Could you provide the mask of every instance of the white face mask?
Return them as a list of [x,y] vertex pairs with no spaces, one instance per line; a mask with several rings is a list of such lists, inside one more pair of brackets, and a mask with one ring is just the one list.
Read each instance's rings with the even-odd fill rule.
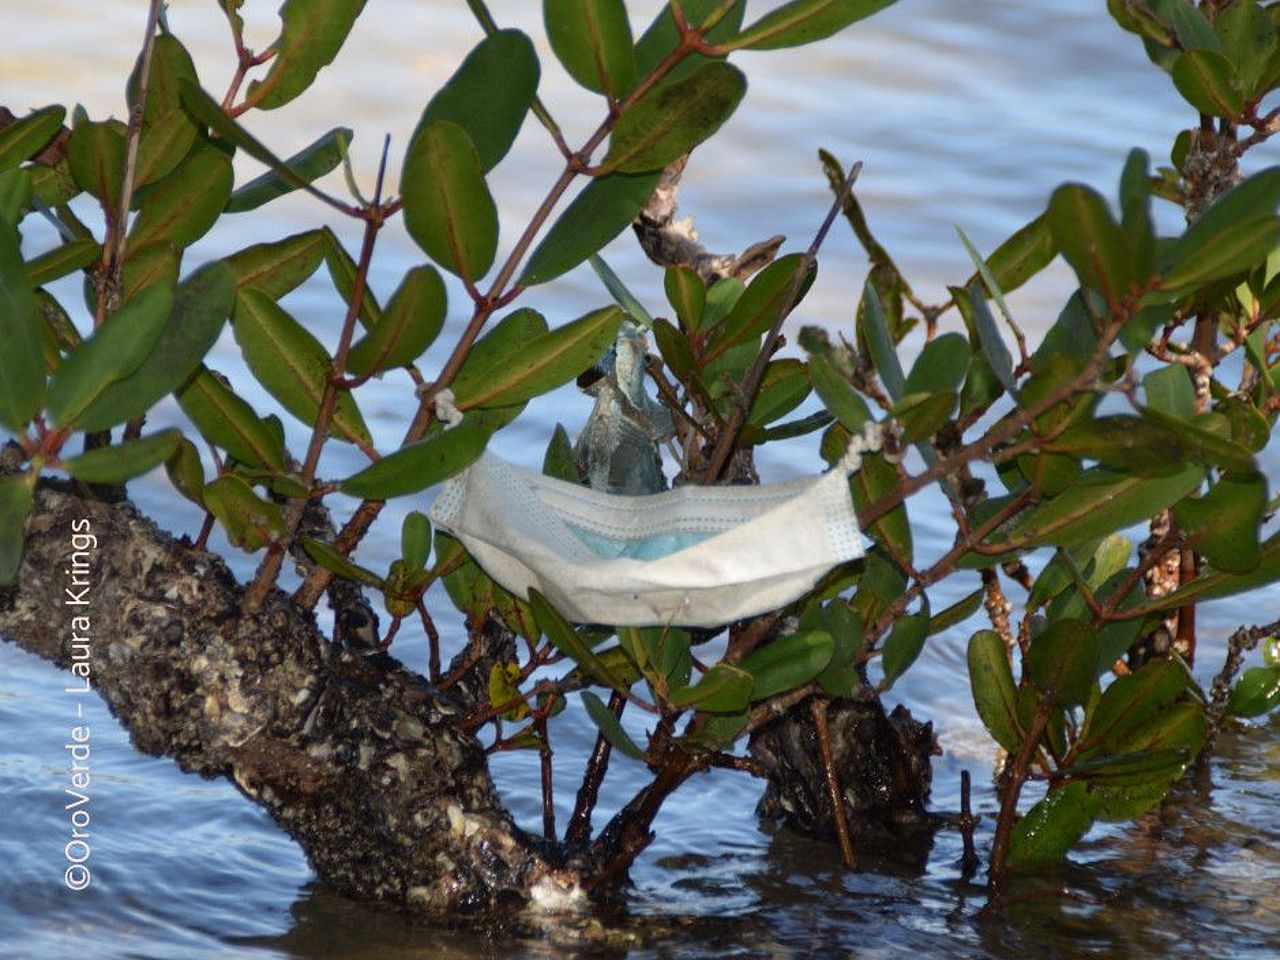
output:
[[[428,513],[433,522],[457,538],[491,578],[524,599],[531,587],[542,593],[571,621],[622,626],[681,626],[714,627],[785,606],[807,592],[830,568],[865,554],[847,478],[860,466],[862,452],[881,448],[878,424],[869,424],[865,437],[855,437],[840,464],[823,475],[777,484],[753,486],[683,487],[651,495],[623,496],[599,492],[515,466],[489,451],[447,482]],[[437,407],[447,416],[451,402],[442,391]]]

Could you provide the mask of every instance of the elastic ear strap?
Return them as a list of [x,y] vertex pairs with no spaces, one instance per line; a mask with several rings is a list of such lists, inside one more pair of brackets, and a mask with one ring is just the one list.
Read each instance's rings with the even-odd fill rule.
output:
[[454,395],[451,389],[445,388],[437,393],[434,399],[435,415],[446,424],[446,428],[453,428],[463,421],[463,413],[456,408]]
[[847,449],[840,461],[839,467],[847,476],[860,469],[863,454],[879,452],[883,447],[884,434],[886,430],[883,424],[868,419],[864,426],[862,434],[851,436]]

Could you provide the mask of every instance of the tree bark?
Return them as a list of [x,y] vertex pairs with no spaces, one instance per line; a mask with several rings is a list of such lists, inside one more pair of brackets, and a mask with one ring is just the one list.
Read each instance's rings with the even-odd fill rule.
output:
[[73,682],[90,682],[144,753],[173,758],[184,771],[230,779],[298,841],[321,880],[350,895],[396,901],[436,916],[525,907],[551,911],[577,909],[586,901],[576,872],[564,866],[556,850],[519,830],[498,799],[480,743],[451,722],[468,706],[459,698],[438,693],[421,677],[384,654],[365,655],[335,647],[319,632],[311,614],[276,590],[258,612],[241,614],[242,588],[219,557],[171,538],[124,500],[99,499],[57,482],[43,482],[36,494],[18,583],[0,591],[0,636],[73,672]]

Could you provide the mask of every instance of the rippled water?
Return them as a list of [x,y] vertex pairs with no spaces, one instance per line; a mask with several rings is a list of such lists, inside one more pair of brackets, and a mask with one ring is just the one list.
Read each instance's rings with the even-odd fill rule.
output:
[[[944,832],[918,867],[866,859],[846,874],[833,847],[760,826],[753,814],[758,788],[740,775],[712,772],[675,797],[658,820],[658,839],[638,864],[626,918],[610,918],[604,943],[585,925],[548,936],[442,932],[387,909],[345,900],[317,886],[295,846],[228,784],[185,777],[169,762],[138,756],[99,702],[87,705],[94,732],[93,887],[74,895],[61,884],[67,732],[77,722],[64,675],[7,644],[0,644],[0,957],[372,958],[591,955],[613,956],[892,957],[911,951],[942,957],[1280,956],[1280,721],[1227,732],[1208,787],[1186,784],[1158,816],[1092,835],[1062,871],[1027,882],[1027,896],[999,919],[978,919],[982,891],[959,876],[959,837]],[[984,251],[1041,210],[1052,187],[1067,178],[1112,188],[1128,147],[1145,146],[1158,161],[1188,114],[1133,40],[1109,24],[1102,3],[1073,0],[907,0],[832,42],[801,51],[740,58],[753,84],[743,110],[693,162],[682,198],[711,248],[738,248],[777,232],[803,248],[829,202],[814,156],[819,146],[867,164],[859,189],[873,225],[928,299],[971,272],[951,225],[959,222]],[[384,132],[393,135],[392,164],[427,97],[477,35],[461,2],[378,0],[358,26],[342,59],[301,103],[253,126],[285,155],[337,123],[356,128],[355,157],[368,186]],[[12,109],[79,100],[95,115],[123,111],[121,90],[143,23],[142,3],[47,1],[1,10],[3,102]],[[994,753],[967,700],[962,628],[938,637],[893,693],[936,726],[943,753],[935,765],[934,806],[955,811],[960,770],[973,772],[980,813],[994,814],[989,778]],[[495,183],[509,238],[556,172],[541,129],[530,122]],[[822,277],[803,309],[805,322],[846,325],[866,265],[838,228],[824,253]],[[206,87],[220,90],[230,73],[226,30],[213,3],[174,2],[169,20],[195,53]],[[291,198],[203,240],[197,255],[214,256],[311,226],[326,216],[312,204]],[[540,401],[497,441],[507,457],[536,463],[554,422],[581,423],[586,402],[570,391]],[[1202,681],[1221,663],[1223,637],[1239,623],[1274,618],[1280,591],[1212,606],[1202,611]],[[531,828],[539,822],[536,769],[528,757],[504,755],[493,766],[513,811]],[[529,298],[555,320],[574,317],[602,300],[592,273],[580,270]],[[363,407],[379,442],[390,445],[403,429],[404,383],[391,380],[367,389]],[[1070,282],[1057,266],[1012,299],[1025,327],[1044,329]],[[585,133],[595,104],[567,83],[549,58],[542,93],[571,134]],[[417,255],[397,226],[381,243],[372,286],[385,297]],[[624,237],[608,256],[641,297],[660,303],[660,277]],[[319,331],[332,330],[339,316],[319,278],[292,296],[289,306]],[[172,505],[160,480],[135,485],[142,506],[176,529],[192,531],[199,518]],[[557,783],[574,784],[589,742],[563,723],[555,736]],[[948,518],[926,504],[915,518],[921,551],[945,548]],[[388,510],[382,537],[370,539],[364,558],[374,568],[393,559],[400,514]],[[799,446],[764,463],[772,477],[814,469],[811,446]],[[494,12],[503,23],[536,27],[536,3],[495,0]],[[611,775],[614,802],[641,784],[639,767],[618,761]],[[276,4],[250,0],[246,13],[265,44]],[[421,637],[398,639],[396,650],[411,665],[426,661]],[[235,375],[237,350],[228,335],[216,347],[215,364]],[[340,450],[321,471],[342,476],[356,461]],[[985,850],[992,823],[986,816],[978,840]],[[358,240],[348,225],[335,224],[350,245]],[[65,302],[77,302],[74,285],[60,289]]]

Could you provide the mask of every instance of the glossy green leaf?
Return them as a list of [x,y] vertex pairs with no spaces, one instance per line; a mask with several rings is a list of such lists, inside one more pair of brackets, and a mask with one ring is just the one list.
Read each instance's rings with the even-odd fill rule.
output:
[[580,695],[590,718],[612,747],[631,759],[643,761],[645,753],[624,730],[616,716],[600,698],[590,691],[582,691]]
[[[326,266],[334,287],[349,306],[353,300],[357,267],[354,260],[338,238],[327,226],[322,229],[328,244],[324,254]],[[359,321],[367,330],[377,326],[382,316],[382,309],[373,293],[366,284],[360,302]]]
[[24,475],[0,475],[0,588],[15,582],[20,566],[25,536],[25,525],[33,500],[34,474]]
[[178,429],[168,429],[143,438],[116,445],[96,448],[64,462],[63,467],[72,476],[84,482],[100,484],[119,484],[149,471],[166,461],[175,450],[182,436]]
[[761,701],[804,685],[823,671],[831,660],[834,649],[833,639],[827,632],[819,630],[798,632],[784,636],[755,651],[739,662],[738,667],[753,677],[754,686],[751,696],[751,701]]
[[1248,668],[1232,690],[1227,703],[1227,712],[1234,716],[1243,717],[1258,717],[1280,706],[1280,668],[1272,666]]
[[19,223],[24,216],[33,194],[32,175],[29,169],[11,169],[0,172],[0,219],[7,223]]
[[377,587],[383,586],[384,582],[382,577],[356,564],[329,544],[311,537],[303,537],[301,541],[301,545],[310,558],[323,568],[336,574],[340,577],[351,582]]
[[581,85],[592,91],[618,97],[629,89],[634,79],[636,64],[626,6],[623,0],[543,0],[544,25],[553,51],[572,78]]
[[942,632],[965,621],[981,607],[984,595],[983,589],[979,588],[960,600],[931,617],[928,624],[927,636],[931,636]]
[[[851,477],[850,483],[856,510],[863,511],[871,504],[898,489],[901,479],[895,466],[887,462],[882,455],[863,456],[861,469]],[[913,552],[913,540],[905,504],[901,504],[875,521],[868,533],[906,562],[910,562]]]
[[1179,364],[1171,364],[1148,373],[1143,379],[1143,389],[1147,405],[1171,416],[1185,419],[1193,416],[1195,412],[1195,395],[1191,377],[1187,369]]
[[1109,468],[1139,476],[1167,476],[1178,472],[1185,467],[1188,457],[1177,433],[1169,427],[1151,420],[1129,415],[1118,415],[1085,421],[1067,430],[1055,440],[1042,448],[1047,451],[1096,461]]
[[61,128],[66,114],[65,107],[55,105],[38,109],[0,129],[0,171],[15,168],[41,150]]
[[1226,572],[1248,572],[1257,566],[1261,557],[1259,535],[1267,502],[1267,485],[1263,476],[1255,473],[1225,473],[1203,497],[1187,497],[1173,506],[1173,517],[1179,529],[1187,539],[1187,545],[1200,552],[1215,569]]
[[283,447],[249,404],[233,392],[223,376],[203,367],[177,393],[177,400],[183,411],[209,442],[223,449],[241,463],[260,466],[278,472],[286,470]]
[[489,171],[506,155],[522,125],[538,87],[540,68],[533,45],[526,35],[517,30],[506,29],[490,34],[474,48],[448,81],[427,104],[414,135],[430,124],[442,120],[452,121],[466,130],[475,147],[484,171]]
[[1074,485],[1056,497],[1023,514],[1015,523],[1007,536],[1011,545],[1024,546],[1047,544],[1066,546],[1099,537],[1142,521],[1169,507],[1198,486],[1204,475],[1204,468],[1198,465],[1189,465],[1175,474],[1153,478],[1134,477],[1096,468],[1085,471]]
[[[144,186],[167,176],[187,155],[200,132],[197,123],[181,106],[181,81],[198,82],[196,71],[189,53],[175,36],[166,32],[155,37],[153,41],[142,127],[136,164],[135,184]],[[131,109],[137,104],[139,92],[141,63],[137,63],[127,83],[127,98]]]
[[297,153],[282,162],[294,175],[289,178],[272,169],[238,188],[232,193],[226,206],[226,213],[248,212],[297,189],[304,183],[310,183],[328,174],[340,164],[344,153],[352,138],[352,129],[341,127],[331,130]]
[[244,480],[233,474],[225,474],[206,485],[204,492],[204,500],[207,508],[220,522],[232,544],[251,553],[279,540],[284,534],[284,522],[280,506],[258,496]]
[[1047,217],[1054,242],[1084,285],[1100,292],[1112,306],[1118,305],[1129,291],[1132,283],[1129,254],[1123,232],[1112,216],[1103,198],[1092,188],[1079,184],[1067,184],[1056,189],[1050,201]]
[[1242,272],[1265,258],[1280,239],[1280,223],[1275,214],[1280,201],[1280,167],[1272,167],[1251,176],[1221,197],[1199,217],[1169,249],[1164,259],[1162,287],[1169,290],[1201,286],[1211,281]]
[[[233,331],[247,363],[255,377],[281,405],[306,425],[315,425],[327,381],[332,373],[332,360],[319,341],[273,300],[261,291],[249,289],[237,292],[233,323]],[[371,443],[367,428],[351,393],[339,392],[330,427],[332,435],[349,442]]]
[[1084,703],[1096,679],[1100,648],[1097,633],[1089,624],[1077,619],[1060,619],[1050,623],[1041,633],[1033,638],[1026,659],[1026,667],[1031,678],[1039,689],[1057,705],[1072,706]]
[[542,474],[573,483],[579,483],[575,454],[566,430],[561,424],[557,423],[547,447],[542,466]]
[[114,314],[64,361],[50,384],[48,406],[51,417],[59,425],[77,425],[79,416],[94,403],[108,386],[135,371],[151,352],[168,320],[173,302],[173,291],[167,288],[154,285]]
[[469,353],[452,385],[455,397],[472,395],[488,388],[488,377],[491,370],[510,366],[519,360],[527,344],[547,333],[549,329],[544,318],[533,309],[521,308],[505,316],[477,341]]
[[740,668],[724,664],[715,664],[694,685],[681,687],[672,691],[668,699],[677,707],[691,707],[703,713],[737,713],[747,708],[753,697],[754,680],[751,674]]
[[923,649],[925,641],[930,632],[930,618],[927,612],[919,614],[901,617],[895,621],[891,632],[884,642],[881,665],[883,673],[882,689],[889,690],[896,681],[915,661]]
[[656,85],[627,110],[614,126],[602,166],[610,172],[639,173],[657,170],[686,153],[716,132],[733,112],[746,90],[746,79],[739,70],[722,61],[713,61],[702,65],[683,77]]
[[257,289],[277,300],[298,287],[314,273],[324,258],[329,245],[328,235],[322,230],[309,230],[278,241],[251,245],[224,259],[230,269],[237,289]]
[[[1189,457],[1208,465],[1214,465],[1244,473],[1256,472],[1257,466],[1255,459],[1248,451],[1229,437],[1230,425],[1226,418],[1213,414],[1207,414],[1190,421],[1169,416],[1159,410],[1149,408],[1143,411],[1144,418],[1155,422],[1173,431]],[[1213,429],[1218,426],[1221,431]]]
[[231,191],[233,176],[231,163],[224,152],[211,144],[198,145],[170,174],[150,188],[140,202],[138,214],[129,232],[129,244],[140,247],[163,243],[175,248],[185,248],[205,234],[213,225],[225,207]]
[[969,642],[967,656],[971,690],[978,715],[997,743],[1012,753],[1019,750],[1023,736],[1018,718],[1017,695],[1008,658],[1008,649],[999,635],[990,629],[974,633]]
[[905,394],[958,390],[963,383],[971,361],[971,351],[967,340],[962,334],[952,333],[939,336],[925,345],[906,380],[904,387]]
[[1155,724],[1155,717],[1178,700],[1195,684],[1186,667],[1178,660],[1152,660],[1135,673],[1119,677],[1108,686],[1095,706],[1087,713],[1080,758],[1089,758],[1131,751],[1140,736]]
[[1006,866],[1012,872],[1027,872],[1052,866],[1062,860],[1070,849],[1082,838],[1092,825],[1096,816],[1097,802],[1083,782],[1075,782],[1054,788],[1013,826]]
[[165,462],[166,472],[175,489],[184,497],[204,510],[203,490],[205,483],[204,471],[199,452],[193,443],[185,438],[180,438],[175,448]]
[[647,329],[653,328],[654,319],[643,305],[602,257],[593,253],[589,258],[590,265],[613,299],[623,310],[630,320]]
[[530,588],[528,599],[538,625],[553,646],[576,663],[597,681],[625,693],[627,688],[620,678],[604,664],[586,641],[540,592]]
[[176,287],[168,318],[152,350],[133,372],[105,387],[97,399],[77,419],[78,427],[86,431],[103,430],[141,415],[163,397],[174,391],[190,377],[214,343],[231,311],[235,290],[231,270],[223,262],[213,262],[199,269]]
[[664,277],[664,290],[681,326],[685,331],[694,332],[699,331],[706,300],[706,285],[701,276],[689,267],[681,265],[667,267]]
[[772,361],[766,366],[759,390],[748,414],[747,423],[762,427],[788,414],[802,403],[811,391],[808,367],[798,360],[791,358]]
[[661,173],[627,174],[615,173],[595,178],[579,193],[554,223],[531,255],[520,278],[520,284],[526,287],[548,282],[580,264],[619,235],[635,218],[644,207],[657,185]]
[[853,23],[871,15],[891,4],[895,0],[792,0],[754,22],[725,45],[729,49],[747,49],[764,50],[785,48],[811,43],[831,36]]
[[1255,0],[1238,0],[1218,12],[1212,25],[1221,43],[1223,53],[1231,65],[1247,100],[1266,92],[1261,86],[1266,79],[1269,64],[1276,50],[1277,32],[1267,12],[1263,10]]
[[[1017,231],[996,248],[986,260],[986,264],[999,289],[1007,294],[1017,289],[1047,266],[1058,253],[1048,222],[1047,214],[1041,214]],[[966,282],[964,287],[972,289],[983,280],[976,271]]]
[[484,178],[484,170],[478,154],[465,129],[452,121],[441,120],[430,123],[420,130],[410,144],[405,159],[401,183],[406,228],[417,244],[442,267],[468,280],[479,280],[492,266],[498,243],[498,214]]
[[456,474],[474,462],[484,450],[491,432],[481,426],[463,421],[460,425],[404,447],[380,459],[342,482],[340,489],[349,495],[366,499],[382,500],[419,492]]
[[1206,49],[1198,49],[1183,53],[1173,62],[1172,77],[1175,86],[1185,99],[1201,113],[1230,119],[1238,117],[1243,110],[1244,100],[1237,87],[1237,79],[1231,63],[1222,53]]
[[122,302],[127,303],[143,291],[153,286],[173,287],[178,283],[182,250],[167,244],[158,244],[153,246],[130,248],[124,266],[122,280]]
[[[789,311],[799,304],[816,278],[817,272],[816,264],[805,270],[805,257],[801,254],[789,254],[776,260],[761,271],[746,288],[722,322],[712,329],[712,339],[707,352],[708,361],[718,358],[734,347],[757,339],[771,329],[781,311],[785,308]],[[803,277],[793,299],[788,298],[798,273],[803,271]]]
[[78,186],[93,196],[110,209],[117,210],[124,167],[126,147],[124,125],[116,121],[92,122],[78,115],[67,148],[67,156],[72,174]]
[[270,62],[270,69],[264,78],[249,85],[247,99],[263,110],[275,109],[293,100],[313,83],[319,71],[333,61],[365,5],[365,0],[285,0],[280,9],[282,31],[276,45],[276,55]]
[[35,299],[20,250],[20,237],[10,224],[0,221],[0,343],[4,344],[0,352],[0,424],[17,433],[21,431],[43,405],[46,387],[41,334]]
[[403,520],[401,534],[401,556],[405,564],[414,569],[425,569],[430,551],[432,540],[432,529],[430,521],[426,515],[420,511],[409,511]]
[[88,266],[101,256],[101,246],[91,238],[80,238],[63,243],[51,250],[27,262],[29,281],[32,287],[39,287]]
[[940,392],[908,394],[892,408],[892,415],[902,428],[902,440],[907,443],[915,443],[933,438],[950,418],[958,399],[956,391],[944,390]]
[[871,417],[870,411],[865,402],[828,356],[813,354],[810,359],[809,368],[814,388],[824,405],[840,422],[848,433],[860,433],[864,425]]
[[905,378],[896,350],[895,342],[886,323],[883,308],[875,288],[868,282],[864,287],[862,316],[866,320],[862,331],[875,368],[890,398],[895,401],[900,400],[905,394]]
[[504,358],[473,379],[454,383],[455,401],[460,410],[482,407],[505,406],[530,399],[571,380],[592,365],[615,340],[623,315],[620,308],[608,307],[588,314],[570,323],[525,342],[514,358]]
[[445,286],[438,271],[430,265],[421,265],[408,272],[389,302],[379,321],[367,335],[352,345],[347,358],[347,370],[356,375],[364,376],[413,363],[431,345],[443,327],[447,306]]

